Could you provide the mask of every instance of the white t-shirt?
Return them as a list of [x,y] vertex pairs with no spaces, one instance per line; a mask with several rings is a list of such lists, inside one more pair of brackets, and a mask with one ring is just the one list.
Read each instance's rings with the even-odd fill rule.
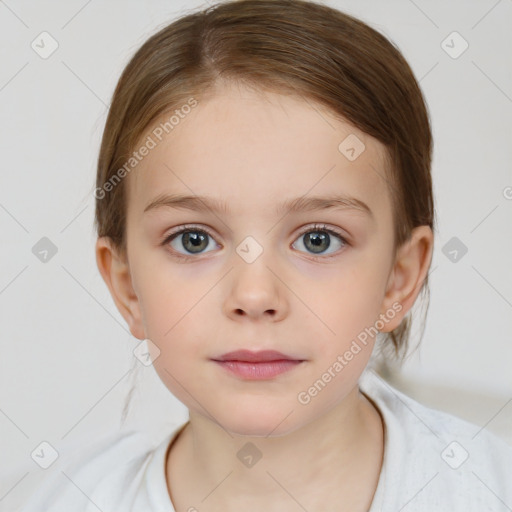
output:
[[[379,409],[384,420],[385,430],[384,460],[376,492],[369,512],[457,512],[487,511],[502,512],[512,511],[512,447],[487,431],[449,414],[426,407],[392,387],[372,370],[365,370],[359,381],[359,388]],[[106,437],[74,454],[73,458],[66,461],[52,477],[43,482],[19,512],[175,512],[167,488],[165,473],[165,457],[169,445],[185,426],[186,422],[179,425],[155,446],[142,431],[131,431]],[[201,503],[191,503],[191,507],[201,510]]]

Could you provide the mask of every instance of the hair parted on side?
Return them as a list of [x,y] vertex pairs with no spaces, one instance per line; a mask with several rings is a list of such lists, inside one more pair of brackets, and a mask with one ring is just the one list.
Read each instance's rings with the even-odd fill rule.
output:
[[[127,205],[126,182],[122,179],[107,190],[105,186],[126,163],[137,144],[156,120],[193,99],[199,101],[214,93],[222,82],[232,82],[258,90],[284,93],[322,104],[334,115],[348,122],[383,143],[387,149],[388,169],[381,170],[393,202],[394,234],[394,252],[409,239],[413,228],[425,224],[434,231],[434,203],[431,174],[432,138],[429,116],[422,93],[411,69],[397,47],[383,35],[360,20],[333,8],[308,0],[229,0],[198,11],[187,14],[160,29],[141,46],[126,66],[115,88],[102,139],[97,168],[95,202],[95,228],[99,237],[108,236],[121,255],[126,255],[126,223]],[[396,355],[406,352],[411,326],[408,314],[397,329],[387,334]],[[429,296],[428,275],[420,290]]]

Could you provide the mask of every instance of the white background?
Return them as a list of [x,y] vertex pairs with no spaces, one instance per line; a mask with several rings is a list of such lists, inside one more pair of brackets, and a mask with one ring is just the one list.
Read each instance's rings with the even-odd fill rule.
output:
[[[0,3],[0,95],[1,149],[0,226],[2,235],[0,261],[1,356],[0,361],[0,510],[14,510],[47,472],[35,464],[29,455],[44,440],[51,444],[63,455],[80,443],[119,428],[120,412],[131,384],[132,352],[138,342],[129,332],[95,266],[93,229],[95,165],[108,106],[118,77],[133,53],[152,33],[185,12],[207,4],[199,1],[50,1],[42,3],[8,0]],[[510,49],[512,45],[512,0],[446,1],[395,0],[391,1],[331,1],[325,3],[361,18],[396,43],[412,67],[426,97],[432,120],[435,143],[433,169],[438,224],[431,275],[431,302],[422,345],[391,380],[400,388],[427,405],[443,409],[487,428],[512,444],[512,271],[512,202],[503,191],[512,186],[512,73]],[[168,392],[151,368],[138,365],[140,379],[126,427],[145,428],[156,436],[187,418],[187,409]],[[42,31],[48,31],[60,46],[48,59],[42,59],[30,46]],[[470,44],[467,50],[455,60],[444,51],[441,43],[455,30]],[[442,247],[454,236],[467,245],[468,253],[455,264],[442,253]],[[42,237],[48,237],[59,251],[44,264],[31,251]]]

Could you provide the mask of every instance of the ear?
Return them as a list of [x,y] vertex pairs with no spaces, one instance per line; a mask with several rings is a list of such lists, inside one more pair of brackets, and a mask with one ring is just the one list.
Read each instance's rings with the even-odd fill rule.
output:
[[[387,322],[381,332],[389,332],[399,326],[402,320],[413,305],[420,291],[429,269],[432,257],[433,245],[433,233],[429,226],[424,225],[414,228],[410,238],[398,249],[393,268],[389,277],[381,312],[383,315],[391,309],[397,312],[395,316]],[[396,302],[402,306],[399,312],[397,307],[392,307]]]
[[143,325],[141,319],[139,300],[132,285],[130,270],[126,256],[121,256],[111,242],[110,237],[99,237],[96,243],[96,260],[98,268],[104,280],[119,311],[127,323],[133,336],[139,339],[145,339]]

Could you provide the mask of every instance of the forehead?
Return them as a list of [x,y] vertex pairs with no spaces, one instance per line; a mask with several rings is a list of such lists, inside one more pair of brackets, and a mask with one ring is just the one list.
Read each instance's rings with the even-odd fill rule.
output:
[[248,213],[261,215],[274,209],[274,205],[287,199],[308,195],[317,196],[339,194],[360,198],[369,205],[376,216],[383,215],[391,208],[386,188],[385,149],[380,142],[346,122],[334,116],[322,106],[304,98],[251,90],[234,86],[227,86],[175,119],[176,124],[166,130],[161,128],[173,113],[167,114],[152,125],[142,140],[152,139],[154,146],[128,177],[129,216],[142,217],[144,208],[157,196],[165,193],[208,196],[225,201],[234,215]]

